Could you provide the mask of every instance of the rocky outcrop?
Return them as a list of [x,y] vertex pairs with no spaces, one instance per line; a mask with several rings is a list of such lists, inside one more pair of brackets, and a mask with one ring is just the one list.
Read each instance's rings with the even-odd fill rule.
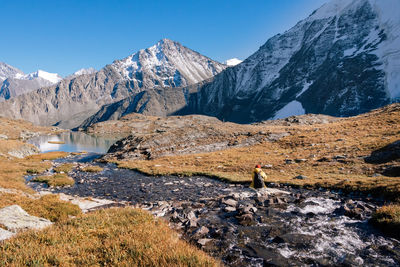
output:
[[[200,82],[213,76],[223,70],[226,66],[210,59],[171,40],[163,39],[155,45],[147,49],[138,52],[122,60],[118,60],[93,74],[83,75],[70,79],[65,79],[56,85],[25,94],[0,103],[0,114],[12,118],[21,118],[42,125],[55,125],[65,128],[76,128],[85,120],[96,113],[102,106],[113,103],[151,89],[163,90],[164,88],[184,86]],[[161,101],[159,106],[155,105],[156,109],[161,107]],[[151,109],[149,104],[146,109]],[[167,100],[165,104],[171,104]]]
[[17,148],[8,151],[8,155],[18,158],[22,158],[35,154],[40,153],[40,151],[36,146],[29,144],[23,143],[25,144],[23,144]]
[[19,206],[17,205],[13,205],[0,209],[0,224],[4,226],[7,230],[14,233],[25,230],[32,229],[42,229],[51,225],[53,223],[46,219],[33,216],[30,215]]
[[[266,141],[274,141],[289,134],[278,128],[276,132],[264,131],[264,128],[254,125],[242,125],[231,123],[226,123],[212,117],[198,115],[182,116],[173,116],[165,118],[160,118],[150,117],[147,122],[142,120],[137,120],[137,117],[133,115],[133,120],[126,119],[122,121],[118,121],[103,123],[103,125],[115,125],[114,123],[128,124],[126,131],[132,130],[129,136],[118,141],[109,149],[108,154],[103,158],[132,159],[152,159],[163,156],[170,155],[190,154],[197,153],[216,151],[234,147],[240,147],[254,145]],[[111,130],[116,127],[109,126],[106,128]],[[120,125],[123,129],[125,125]]]

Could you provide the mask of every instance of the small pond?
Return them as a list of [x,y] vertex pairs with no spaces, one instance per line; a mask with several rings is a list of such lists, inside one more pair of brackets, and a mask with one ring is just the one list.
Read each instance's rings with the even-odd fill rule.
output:
[[99,137],[91,135],[86,134],[82,132],[66,132],[56,135],[45,135],[32,138],[28,142],[35,145],[39,148],[42,153],[47,152],[57,151],[72,152],[85,152],[102,153],[106,153],[110,146],[119,139],[113,138],[109,138]]

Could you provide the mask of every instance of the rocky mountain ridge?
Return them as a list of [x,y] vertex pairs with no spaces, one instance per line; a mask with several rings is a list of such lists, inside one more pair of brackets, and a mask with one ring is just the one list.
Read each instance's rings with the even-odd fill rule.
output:
[[400,2],[393,0],[382,1],[370,0],[332,0],[287,31],[271,38],[255,53],[240,64],[230,68],[219,74],[209,83],[201,87],[198,92],[191,95],[186,109],[182,114],[200,113],[231,121],[245,123],[308,113],[325,114],[337,116],[349,116],[359,114],[399,100],[400,94],[400,24],[400,16],[393,11],[400,9]]
[[51,73],[41,70],[32,73],[26,74],[16,68],[4,63],[0,63],[0,101],[9,99],[13,97],[27,93],[35,90],[42,87],[50,86],[57,83],[62,80],[62,77],[55,73]]
[[[397,62],[400,58],[400,17],[392,12],[394,6],[400,8],[400,2],[391,0],[386,1],[366,0],[332,0],[287,31],[271,38],[255,53],[241,63],[228,68],[202,84],[182,88],[179,101],[175,90],[162,96],[158,94],[146,95],[147,102],[156,102],[155,109],[141,109],[138,100],[143,99],[143,95],[136,95],[110,106],[105,106],[82,125],[83,129],[93,123],[110,119],[117,119],[131,112],[137,112],[149,115],[175,115],[202,114],[233,122],[245,123],[284,118],[294,115],[301,115],[306,113],[321,114],[336,116],[353,116],[400,100],[400,67]],[[167,113],[163,104],[173,99],[181,104],[173,108],[169,108]]]
[[151,88],[162,90],[179,86],[185,86],[202,81],[211,77],[226,68],[226,66],[210,59],[175,42],[164,38],[154,46],[136,53],[122,60],[118,60],[95,73],[80,76],[70,79],[66,79],[55,85],[13,98],[0,104],[0,113],[5,116],[18,119],[23,118],[36,124],[45,125],[55,125],[65,128],[74,128],[78,126],[86,119],[97,112],[102,106],[110,104],[136,94],[142,94]]

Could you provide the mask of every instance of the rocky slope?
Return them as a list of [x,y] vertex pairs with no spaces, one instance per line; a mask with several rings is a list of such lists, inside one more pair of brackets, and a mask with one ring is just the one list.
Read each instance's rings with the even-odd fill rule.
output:
[[227,122],[223,122],[213,117],[199,115],[179,116],[172,116],[165,118],[146,116],[139,114],[130,114],[118,120],[111,120],[95,124],[87,128],[88,134],[125,136],[126,137],[112,145],[104,159],[110,159],[115,158],[119,160],[124,159],[132,160],[139,159],[152,159],[172,155],[182,155],[217,151],[232,148],[237,148],[250,146],[267,141],[275,141],[285,136],[289,135],[288,130],[283,126],[300,125],[309,125],[329,123],[338,119],[336,118],[311,114],[274,121],[274,128],[271,128],[269,123],[263,123],[251,125],[243,125]]
[[226,66],[214,61],[171,40],[163,39],[155,45],[147,49],[142,50],[122,60],[118,60],[93,74],[81,75],[75,78],[64,80],[54,86],[45,88],[11,99],[0,104],[0,113],[10,118],[23,118],[36,124],[47,125],[58,125],[65,128],[73,128],[80,125],[83,121],[95,113],[104,105],[113,103],[128,97],[145,91],[149,89],[159,89],[190,85],[211,77],[223,70]]
[[239,65],[229,68],[215,77],[213,81],[201,87],[198,93],[192,94],[187,109],[181,113],[201,113],[236,122],[249,122],[275,118],[279,118],[307,113],[325,114],[337,116],[350,116],[362,113],[400,99],[400,67],[398,63],[400,58],[400,16],[393,10],[400,10],[400,2],[395,0],[380,1],[374,0],[332,0],[287,31],[271,38],[255,53]]

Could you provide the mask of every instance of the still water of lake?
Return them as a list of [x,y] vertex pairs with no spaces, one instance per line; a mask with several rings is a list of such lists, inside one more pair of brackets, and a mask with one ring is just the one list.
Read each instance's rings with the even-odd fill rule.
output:
[[[30,139],[28,142],[37,146],[40,150],[42,152],[62,151],[69,152],[85,152],[102,153],[106,153],[111,145],[119,139],[113,138],[107,138],[90,135],[80,132],[65,132],[58,135],[48,135],[40,136]],[[56,142],[58,143],[51,143]]]

